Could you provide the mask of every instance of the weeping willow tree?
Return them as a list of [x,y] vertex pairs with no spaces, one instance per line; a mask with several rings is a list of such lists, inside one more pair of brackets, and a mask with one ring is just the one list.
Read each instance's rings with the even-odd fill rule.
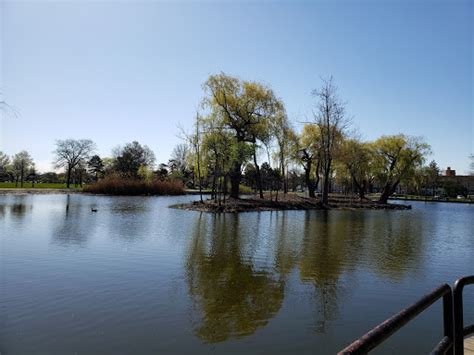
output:
[[203,134],[202,149],[201,149],[208,174],[212,175],[212,196],[216,202],[221,202],[221,197],[225,200],[225,196],[227,192],[227,178],[231,167],[230,162],[232,158],[232,154],[235,149],[235,141],[232,135],[223,130],[216,129]]
[[410,178],[415,172],[417,167],[421,166],[425,160],[425,156],[430,152],[430,146],[418,138],[400,134],[392,136],[382,136],[374,142],[374,169],[376,176],[381,188],[381,194],[379,202],[383,203],[387,203],[389,198],[396,190],[400,183]]
[[229,174],[231,185],[230,197],[239,198],[239,186],[242,179],[242,166],[246,162],[248,145],[253,145],[255,151],[257,142],[265,141],[269,135],[270,122],[276,118],[277,113],[283,109],[283,103],[276,98],[272,90],[268,87],[258,82],[246,81],[222,73],[210,76],[203,86],[207,95],[204,100],[205,106],[209,108],[213,116],[219,119],[223,130],[231,133],[235,142],[233,146],[238,151],[233,154]]
[[360,141],[356,139],[347,139],[342,142],[337,155],[339,161],[346,171],[353,185],[357,191],[360,199],[365,199],[365,194],[369,185],[373,179],[373,161],[374,153],[372,144]]
[[303,128],[301,134],[293,136],[292,153],[293,160],[299,164],[303,168],[304,172],[305,183],[308,190],[309,197],[315,198],[315,191],[319,184],[321,169],[321,156],[322,152],[321,141],[321,134],[318,126],[310,124],[306,124]]

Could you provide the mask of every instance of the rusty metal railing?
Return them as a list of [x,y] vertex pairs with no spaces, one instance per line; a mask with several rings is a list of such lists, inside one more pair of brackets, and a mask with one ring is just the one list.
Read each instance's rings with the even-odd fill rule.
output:
[[454,316],[454,347],[456,355],[464,355],[464,337],[474,333],[474,324],[464,327],[463,312],[463,292],[464,286],[474,284],[474,275],[472,276],[465,277],[456,281],[454,285],[453,291],[454,309],[453,308]]
[[447,284],[443,284],[428,294],[412,305],[406,308],[380,324],[339,352],[338,354],[363,354],[367,353],[379,345],[410,321],[425,310],[442,297],[443,299],[443,316],[444,336],[432,351],[432,354],[447,354],[464,355],[464,337],[474,333],[474,324],[464,327],[463,312],[463,292],[465,285],[474,285],[474,275],[458,279],[455,283],[453,289]]

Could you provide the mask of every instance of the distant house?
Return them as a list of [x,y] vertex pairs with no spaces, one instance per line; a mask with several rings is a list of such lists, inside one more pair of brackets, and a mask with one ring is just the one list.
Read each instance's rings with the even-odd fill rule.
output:
[[444,176],[453,177],[451,176],[456,176],[456,170],[453,170],[449,167],[448,166],[444,173]]
[[474,194],[474,175],[456,175],[456,170],[451,169],[449,166],[444,172],[444,174],[439,177],[439,182],[441,187],[444,187],[445,190],[451,190],[453,189],[459,191],[460,194],[462,190],[464,194]]

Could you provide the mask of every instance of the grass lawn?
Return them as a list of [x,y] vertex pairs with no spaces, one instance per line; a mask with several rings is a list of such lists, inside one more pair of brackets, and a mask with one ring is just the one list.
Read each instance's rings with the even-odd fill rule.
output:
[[[58,189],[63,189],[67,188],[65,183],[35,183],[33,188],[39,188]],[[0,188],[15,188],[15,183],[13,182],[0,182]],[[23,187],[23,188],[27,189],[31,189],[33,187],[32,186],[31,182],[24,182]],[[70,185],[71,188],[75,188],[75,187],[74,183]],[[18,187],[16,188],[20,189],[20,185],[18,182]]]

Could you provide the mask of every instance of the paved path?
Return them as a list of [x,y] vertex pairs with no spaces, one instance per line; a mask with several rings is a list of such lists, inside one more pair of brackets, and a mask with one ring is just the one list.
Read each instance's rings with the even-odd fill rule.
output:
[[464,339],[464,354],[467,355],[474,355],[474,336],[470,336],[470,337]]

